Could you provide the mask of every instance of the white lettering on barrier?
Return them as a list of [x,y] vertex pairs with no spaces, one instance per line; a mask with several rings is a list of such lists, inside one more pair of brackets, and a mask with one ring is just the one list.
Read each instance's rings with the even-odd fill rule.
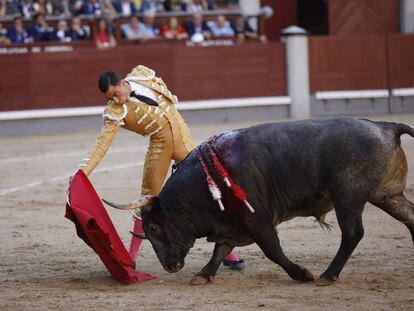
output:
[[63,45],[65,46],[48,46],[44,47],[44,52],[72,52],[74,50],[73,46],[69,46]]
[[28,53],[28,49],[25,47],[13,47],[11,48],[0,48],[0,54],[24,54]]
[[207,40],[199,42],[194,42],[190,40],[187,40],[186,42],[186,46],[189,47],[202,47],[221,46],[232,46],[234,45],[234,41],[230,39],[220,39],[218,40]]
[[32,46],[31,52],[34,53],[39,53],[43,50],[40,49],[42,48],[38,46],[34,46],[33,48]]
[[40,53],[44,52],[48,53],[55,52],[73,52],[75,48],[71,45],[57,45],[55,46],[47,46],[43,47],[39,46],[34,46],[29,49],[28,47],[6,47],[0,48],[0,55],[26,54],[31,53]]

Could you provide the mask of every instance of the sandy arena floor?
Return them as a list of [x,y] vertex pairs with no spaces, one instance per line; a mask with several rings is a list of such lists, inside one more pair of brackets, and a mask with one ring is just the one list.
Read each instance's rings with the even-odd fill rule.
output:
[[[76,236],[74,224],[65,218],[65,192],[69,175],[74,173],[80,160],[84,156],[98,131],[92,131],[53,135],[10,137],[0,137],[0,243],[0,310],[215,310],[306,310],[414,310],[414,249],[408,230],[401,224],[377,208],[367,205],[364,215],[365,236],[344,269],[338,282],[330,287],[318,287],[313,284],[301,284],[290,279],[282,269],[267,259],[256,245],[235,249],[246,260],[246,269],[241,272],[233,272],[226,268],[220,268],[213,283],[203,286],[192,286],[188,284],[193,274],[199,271],[209,260],[214,245],[203,240],[198,241],[187,257],[185,269],[175,274],[169,274],[161,267],[149,242],[144,242],[138,260],[138,269],[159,275],[157,279],[128,286],[121,285],[111,278],[97,255]],[[139,192],[143,162],[147,141],[136,135],[121,129],[110,152],[90,178],[101,197],[120,202],[135,199]],[[339,247],[340,234],[334,213],[330,213],[327,220],[334,226],[331,233],[323,232],[313,219],[294,219],[278,227],[284,251],[292,260],[305,266],[317,276],[326,269]],[[199,143],[215,133],[249,125],[240,123],[190,127],[196,139]],[[414,139],[405,135],[402,142],[409,161],[409,172],[406,195],[414,201]],[[132,224],[129,213],[110,209],[109,213],[123,241],[128,245],[130,237],[128,232]],[[414,126],[414,115],[374,117],[377,119],[399,121]]]

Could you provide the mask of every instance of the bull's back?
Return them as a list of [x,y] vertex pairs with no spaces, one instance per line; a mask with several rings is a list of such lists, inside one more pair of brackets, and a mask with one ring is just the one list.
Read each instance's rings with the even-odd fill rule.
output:
[[275,196],[289,204],[314,196],[324,191],[328,184],[353,182],[355,187],[364,187],[368,184],[375,188],[380,182],[397,145],[393,128],[394,127],[370,121],[345,118],[325,120],[308,120],[292,122],[272,123],[260,125],[227,133],[215,140],[214,146],[225,160],[233,175],[248,189],[254,189],[252,192],[262,197],[267,197],[270,202]]

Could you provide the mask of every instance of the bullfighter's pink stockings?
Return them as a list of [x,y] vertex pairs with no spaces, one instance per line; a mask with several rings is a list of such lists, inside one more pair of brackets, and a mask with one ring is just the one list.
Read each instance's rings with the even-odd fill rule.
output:
[[[142,242],[142,240],[134,236],[133,236],[131,241],[129,253],[129,254],[134,262],[135,261],[139,249]],[[134,223],[134,226],[133,231],[139,233],[143,233],[142,224],[142,220],[138,219],[136,219]],[[236,253],[232,251],[224,258],[227,260],[232,262],[236,262],[240,260],[240,259]]]
[[229,253],[225,258],[227,260],[233,262],[238,262],[240,259],[237,254],[233,251]]
[[[140,239],[134,236],[132,236],[130,247],[129,254],[134,262],[135,262],[138,251],[142,242],[142,239]],[[133,231],[139,233],[143,233],[142,224],[142,220],[138,219],[137,218],[134,222],[134,226]]]

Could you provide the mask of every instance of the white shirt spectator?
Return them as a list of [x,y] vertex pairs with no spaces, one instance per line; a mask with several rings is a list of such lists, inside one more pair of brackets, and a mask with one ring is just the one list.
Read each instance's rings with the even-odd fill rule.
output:
[[126,16],[130,16],[131,14],[131,4],[128,2],[122,2],[122,15]]
[[139,26],[139,30],[143,37],[147,39],[151,39],[156,38],[158,37],[159,31],[155,26],[143,23],[140,23]]
[[219,15],[216,21],[210,21],[206,23],[209,27],[214,38],[215,37],[231,37],[235,36],[235,33],[231,25],[225,18],[223,15]]

